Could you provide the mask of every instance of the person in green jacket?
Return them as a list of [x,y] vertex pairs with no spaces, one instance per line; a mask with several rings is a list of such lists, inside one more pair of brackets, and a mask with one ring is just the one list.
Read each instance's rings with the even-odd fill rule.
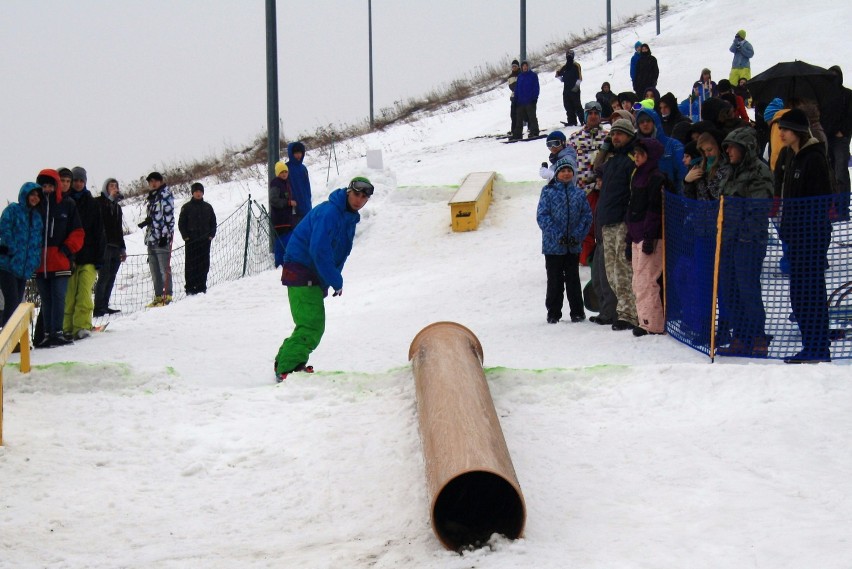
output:
[[731,132],[724,140],[722,145],[732,169],[722,187],[724,214],[721,257],[719,273],[719,294],[720,312],[728,315],[730,328],[718,330],[721,339],[732,333],[729,345],[718,349],[717,354],[726,356],[767,357],[770,338],[765,332],[766,315],[762,297],[760,277],[768,240],[768,219],[772,204],[773,180],[769,166],[758,157],[755,131],[750,127],[742,127]]

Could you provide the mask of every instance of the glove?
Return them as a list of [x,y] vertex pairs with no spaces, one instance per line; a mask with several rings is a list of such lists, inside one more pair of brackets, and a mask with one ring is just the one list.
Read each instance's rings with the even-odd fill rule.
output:
[[552,176],[552,173],[549,168],[544,165],[544,163],[540,169],[540,176],[541,178],[546,180],[550,180]]
[[336,289],[332,295],[333,297],[342,296],[343,292],[342,288],[340,289]]
[[655,245],[654,240],[650,239],[644,239],[642,245],[642,252],[649,255],[654,252]]
[[606,136],[600,148],[600,151],[602,151],[606,153],[610,151],[612,147],[612,141],[611,136]]
[[571,91],[576,93],[580,91],[581,80],[578,79],[573,87]]
[[158,246],[162,248],[164,248],[168,246],[168,239],[165,237],[161,237],[158,242]]
[[632,243],[627,242],[625,252],[626,258],[628,261],[632,261]]
[[4,244],[2,245],[0,245],[0,255],[8,255],[9,253],[9,247]]
[[150,225],[151,221],[151,219],[149,218],[147,218],[138,224],[136,225],[140,228],[144,228],[149,225]]

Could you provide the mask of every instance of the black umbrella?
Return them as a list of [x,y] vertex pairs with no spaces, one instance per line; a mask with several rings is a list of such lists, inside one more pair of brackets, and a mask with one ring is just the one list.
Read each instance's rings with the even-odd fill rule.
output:
[[746,84],[754,101],[768,102],[777,97],[781,98],[785,103],[794,98],[807,99],[815,101],[822,107],[827,100],[839,95],[839,88],[833,73],[825,68],[798,61],[778,63],[750,79]]

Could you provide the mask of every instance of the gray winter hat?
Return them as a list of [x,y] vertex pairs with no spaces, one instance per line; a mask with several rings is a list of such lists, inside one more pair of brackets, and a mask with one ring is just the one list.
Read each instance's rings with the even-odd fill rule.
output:
[[72,174],[72,180],[83,180],[87,184],[87,174],[86,170],[82,167],[77,166],[77,167],[72,168],[71,172]]
[[615,122],[611,128],[611,132],[621,132],[631,137],[634,137],[636,133],[635,128],[632,122],[626,119],[622,119],[615,120]]

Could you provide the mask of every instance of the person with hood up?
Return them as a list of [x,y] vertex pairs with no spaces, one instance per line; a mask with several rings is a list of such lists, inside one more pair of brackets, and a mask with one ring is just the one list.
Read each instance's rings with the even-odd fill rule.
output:
[[171,268],[171,249],[175,226],[174,197],[160,172],[150,172],[146,179],[150,189],[146,198],[146,219],[137,226],[146,230],[144,240],[147,247],[149,268],[153,282],[154,298],[148,307],[158,307],[168,305],[172,300],[172,292],[173,288]]
[[308,365],[309,356],[319,344],[325,329],[325,312],[324,301],[330,287],[333,291],[333,297],[342,296],[344,284],[342,270],[353,246],[356,226],[360,219],[359,211],[363,208],[374,193],[374,187],[366,177],[354,177],[347,187],[334,190],[329,196],[328,200],[314,208],[295,228],[286,249],[281,281],[288,289],[289,305],[295,328],[290,336],[283,341],[274,360],[274,367],[277,381],[281,383],[291,372],[302,371],[310,372],[314,369]]
[[630,194],[625,221],[627,226],[626,244],[626,255],[631,261],[633,275],[632,286],[635,298],[638,324],[633,330],[633,335],[638,337],[650,334],[662,334],[665,330],[665,318],[659,281],[662,277],[663,259],[662,232],[662,210],[663,192],[669,181],[657,166],[663,154],[663,145],[654,138],[638,139],[633,150],[635,167],[630,184]]
[[94,309],[93,316],[98,317],[119,313],[121,310],[109,308],[110,298],[117,274],[121,265],[126,259],[126,247],[124,239],[123,220],[123,214],[120,202],[123,198],[120,192],[118,181],[114,178],[109,178],[104,181],[101,194],[95,200],[100,208],[101,217],[103,224],[106,243],[103,262],[99,270],[95,288]]
[[288,143],[288,160],[286,164],[288,168],[290,182],[293,193],[292,199],[296,202],[296,213],[297,217],[293,223],[296,223],[307,215],[312,209],[312,193],[308,169],[304,164],[304,160],[306,153],[306,146],[300,141]]
[[24,298],[27,280],[32,276],[40,261],[43,232],[43,220],[39,210],[43,197],[43,190],[37,183],[27,182],[20,187],[17,202],[12,202],[5,208],[0,216],[0,287],[4,301],[0,327],[5,326],[11,316]]
[[635,85],[637,65],[640,57],[641,57],[641,48],[643,44],[641,41],[637,40],[634,45],[634,53],[631,57],[630,64],[630,75],[631,85]]
[[838,193],[842,195],[842,203],[845,204],[843,218],[848,219],[850,183],[849,165],[850,155],[850,140],[852,140],[852,90],[843,86],[843,75],[841,67],[836,65],[828,68],[834,75],[835,84],[839,90],[839,95],[830,99],[821,111],[822,122],[828,145],[828,158],[836,180]]
[[35,181],[43,189],[44,197],[40,210],[44,223],[41,258],[36,274],[36,282],[41,300],[42,337],[36,337],[35,348],[44,348],[67,345],[74,342],[64,337],[62,331],[65,308],[65,300],[75,255],[83,246],[85,234],[74,200],[65,197],[61,191],[59,173],[53,169],[43,169]]
[[270,212],[270,220],[275,237],[273,246],[274,264],[276,268],[282,264],[286,247],[296,223],[299,218],[296,212],[297,203],[293,196],[293,192],[289,176],[289,168],[282,160],[274,165],[275,176],[270,183],[268,197]]
[[530,69],[528,61],[523,61],[521,65],[521,72],[518,77],[515,90],[516,108],[517,113],[513,131],[509,140],[521,140],[523,132],[523,124],[527,122],[528,138],[535,138],[539,136],[539,127],[536,108],[540,90],[538,75]]
[[585,316],[578,261],[582,242],[592,223],[592,214],[584,192],[573,183],[576,163],[572,157],[564,157],[555,164],[555,178],[542,188],[537,210],[537,222],[542,232],[542,252],[545,257],[547,284],[545,304],[548,323],[555,324],[562,318],[563,296],[568,296],[571,323],[585,320]]
[[[678,107],[676,99],[672,92],[668,92],[659,99],[659,111],[663,130],[666,135],[679,140],[682,135],[681,130],[687,127],[692,121],[683,115]],[[674,134],[677,128],[678,134]],[[681,124],[681,129],[677,127]]]
[[752,44],[746,40],[746,30],[738,30],[731,45],[729,51],[734,54],[729,80],[731,85],[737,85],[740,78],[751,79],[750,60],[754,55],[754,50]]
[[[722,187],[723,196],[737,199],[725,201],[725,213],[719,274],[719,309],[729,318],[732,329],[732,338],[728,346],[718,348],[717,355],[767,358],[771,337],[764,332],[766,315],[762,297],[760,277],[768,240],[768,220],[773,192],[773,180],[769,168],[757,155],[756,135],[751,127],[743,127],[733,131],[725,137],[722,146],[731,166],[731,172]],[[720,329],[718,335],[725,339],[729,330]]]
[[659,76],[659,69],[657,60],[651,53],[649,45],[645,43],[640,47],[640,56],[637,62],[635,78],[633,82],[633,88],[635,93],[640,94],[644,94],[647,89],[652,87],[656,87]]
[[831,173],[823,145],[810,132],[808,115],[801,109],[791,109],[778,122],[784,148],[780,152],[775,173],[774,195],[783,199],[778,230],[785,247],[785,256],[790,262],[790,301],[793,315],[801,333],[802,351],[784,360],[787,364],[829,362],[830,358],[829,320],[825,273],[828,266],[827,254],[831,239],[830,201],[817,198],[833,194]]
[[696,142],[697,148],[701,155],[699,163],[689,169],[684,177],[684,195],[692,199],[703,200],[718,200],[722,193],[722,187],[730,174],[731,167],[727,160],[727,156],[722,152],[718,133],[714,134],[707,132],[700,135]]
[[76,253],[66,295],[63,328],[65,336],[78,340],[89,337],[91,333],[94,306],[93,291],[98,272],[104,261],[105,239],[103,222],[99,205],[86,187],[87,181],[87,171],[79,166],[72,169],[72,183],[71,190],[66,197],[74,201],[84,232],[84,240],[82,248]]
[[682,195],[683,191],[683,180],[686,174],[683,164],[683,145],[677,140],[665,134],[658,114],[651,109],[641,109],[636,115],[638,138],[656,138],[664,148],[663,154],[659,160],[658,168],[669,178],[674,193]]
[[[602,82],[601,91],[598,92],[595,99],[601,108],[601,117],[603,122],[607,122],[609,119],[613,110],[613,102],[618,100],[617,94],[613,93],[609,82]],[[588,102],[586,106],[588,107]]]
[[575,126],[584,124],[584,115],[581,100],[581,94],[582,72],[580,64],[575,61],[575,53],[573,49],[566,50],[566,63],[556,71],[555,75],[563,84],[563,104],[567,117],[566,126]]

